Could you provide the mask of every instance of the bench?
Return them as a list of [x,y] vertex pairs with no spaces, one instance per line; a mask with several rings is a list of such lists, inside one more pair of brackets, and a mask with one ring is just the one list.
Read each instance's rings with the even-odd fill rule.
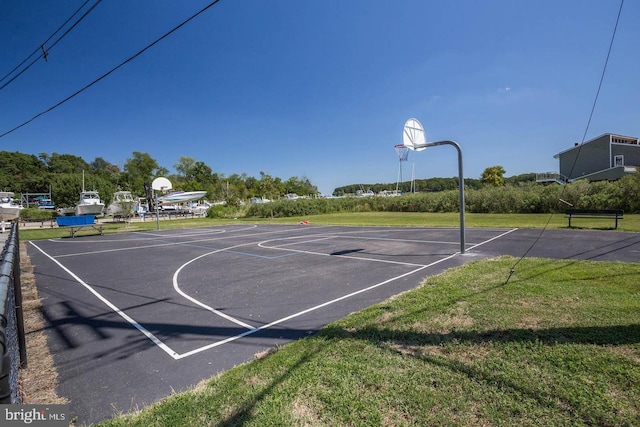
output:
[[28,222],[30,224],[40,222],[40,226],[38,227],[43,228],[45,225],[45,221],[52,228],[53,228],[55,224],[55,220],[53,218],[49,219],[33,219],[21,218],[20,221],[25,228]]
[[75,234],[80,230],[87,227],[90,227],[98,231],[99,231],[100,235],[103,235],[103,226],[95,223],[95,215],[84,215],[82,216],[65,216],[56,218],[56,222],[59,227],[68,227],[70,231],[70,237],[75,237]]
[[571,227],[571,222],[572,218],[585,218],[608,219],[615,219],[615,230],[618,226],[618,221],[623,219],[623,210],[619,209],[567,209],[565,218],[568,218],[568,226]]

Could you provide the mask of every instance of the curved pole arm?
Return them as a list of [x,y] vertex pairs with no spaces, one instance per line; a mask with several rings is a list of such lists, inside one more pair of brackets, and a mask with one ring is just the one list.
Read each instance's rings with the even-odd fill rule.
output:
[[465,254],[465,207],[464,188],[463,165],[463,158],[461,148],[455,141],[446,140],[442,141],[427,143],[417,144],[414,149],[420,149],[434,146],[445,145],[452,145],[457,149],[458,155],[459,183],[459,192],[460,214],[460,234],[461,246],[460,250],[461,254]]

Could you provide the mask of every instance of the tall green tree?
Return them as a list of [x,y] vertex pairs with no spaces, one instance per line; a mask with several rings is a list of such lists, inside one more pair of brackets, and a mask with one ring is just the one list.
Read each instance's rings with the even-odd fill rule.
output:
[[305,176],[301,178],[295,176],[289,178],[284,184],[286,188],[286,193],[293,193],[297,194],[301,196],[314,195],[318,193],[317,187],[312,184],[309,179]]
[[156,160],[152,158],[149,154],[136,151],[134,151],[131,158],[129,158],[125,161],[124,168],[126,175],[126,182],[130,185],[130,190],[138,194],[144,194],[144,183],[147,182],[151,183],[155,177],[166,175],[168,171],[159,165]]
[[47,192],[49,188],[48,175],[45,163],[33,155],[16,152],[0,151],[0,190],[18,193],[27,192]]
[[102,201],[108,204],[117,188],[113,183],[97,174],[85,172],[83,184],[83,173],[61,173],[51,174],[52,198],[57,207],[73,207],[79,202],[79,195],[84,184],[85,190],[96,190],[99,194]]
[[505,181],[504,176],[506,172],[502,166],[497,165],[486,168],[482,173],[481,177],[481,181],[485,184],[497,187],[504,185]]
[[46,163],[48,171],[51,173],[80,173],[84,170],[89,170],[90,166],[85,160],[78,156],[70,154],[60,154],[55,152],[50,155],[41,152],[39,156],[42,161]]
[[188,180],[192,178],[193,169],[196,163],[196,159],[191,157],[180,156],[179,161],[173,165],[177,172],[182,175],[182,177]]
[[259,196],[273,200],[277,199],[285,193],[285,189],[283,184],[280,178],[275,178],[269,174],[262,171],[260,173],[259,188],[260,192]]

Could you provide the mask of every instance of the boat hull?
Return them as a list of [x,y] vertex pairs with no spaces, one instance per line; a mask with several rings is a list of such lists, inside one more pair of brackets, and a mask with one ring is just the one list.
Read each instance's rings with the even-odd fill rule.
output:
[[22,208],[18,206],[14,206],[16,207],[10,206],[12,207],[0,207],[0,221],[10,221],[19,218],[20,212]]
[[94,204],[80,204],[76,206],[75,214],[79,216],[84,215],[101,215],[104,208],[104,204],[100,203]]
[[133,198],[131,192],[127,191],[121,191],[114,193],[112,201],[107,208],[106,213],[108,216],[119,217],[128,217],[133,216],[134,212],[134,208],[136,203]]
[[10,221],[15,219],[19,217],[20,212],[24,207],[17,203],[13,200],[14,194],[13,192],[0,192],[0,221]]
[[161,203],[180,203],[192,201],[201,199],[206,196],[207,191],[193,191],[187,192],[182,191],[178,192],[171,193],[158,197],[158,201]]

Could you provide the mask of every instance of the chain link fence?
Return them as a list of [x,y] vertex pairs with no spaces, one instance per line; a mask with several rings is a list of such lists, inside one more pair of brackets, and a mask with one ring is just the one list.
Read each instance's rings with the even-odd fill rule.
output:
[[18,384],[18,368],[26,366],[27,360],[26,354],[24,324],[22,309],[22,298],[20,278],[20,262],[18,222],[17,220],[12,223],[10,231],[0,256],[0,354],[1,358],[0,371],[0,404],[11,404],[20,403]]

